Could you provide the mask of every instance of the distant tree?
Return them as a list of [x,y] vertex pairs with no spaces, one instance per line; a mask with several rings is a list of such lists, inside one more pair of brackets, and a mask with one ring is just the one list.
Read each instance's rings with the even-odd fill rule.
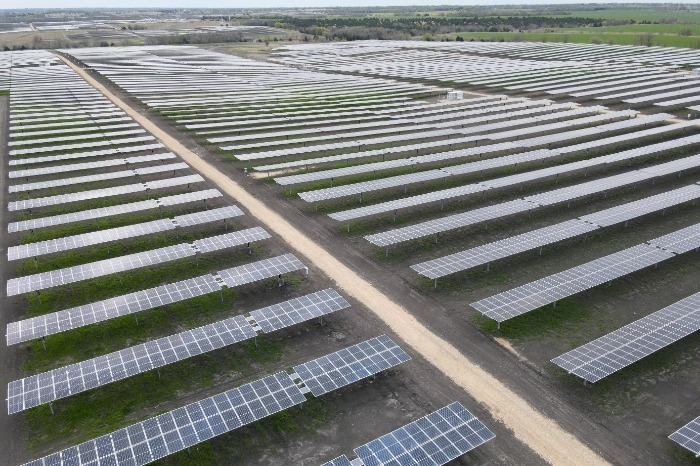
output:
[[654,44],[654,36],[650,33],[645,33],[647,34],[642,34],[636,37],[634,41],[635,45],[645,46],[650,47]]
[[432,41],[433,39],[432,35],[429,33],[425,33],[424,35],[423,33],[422,39],[425,41]]
[[685,28],[681,30],[678,33],[679,36],[691,36],[693,35],[693,31],[689,28]]
[[109,43],[105,41],[101,41],[99,44],[100,47],[108,47],[109,45]]
[[456,36],[455,40],[459,42],[464,42],[464,38],[462,36],[458,35],[459,36]]

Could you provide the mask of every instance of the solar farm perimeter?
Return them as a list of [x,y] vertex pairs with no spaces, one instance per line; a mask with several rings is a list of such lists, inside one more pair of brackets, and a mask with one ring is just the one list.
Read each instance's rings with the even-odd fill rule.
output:
[[[134,47],[3,53],[0,57],[0,88],[8,91],[2,106],[3,226],[7,381],[6,453],[12,464],[218,464],[224,462],[252,464],[580,464],[579,450],[615,464],[694,464],[698,461],[700,279],[697,256],[700,245],[700,132],[693,115],[700,109],[700,81],[688,68],[700,67],[700,53],[695,50],[570,44],[361,42],[288,46],[273,50],[266,62],[189,47]],[[418,324],[497,380],[513,396],[572,436],[571,457],[556,456],[511,423],[513,413],[458,382],[459,367],[446,370],[415,340],[396,328],[310,252],[289,240],[300,231],[416,319]],[[288,222],[287,230],[274,228],[216,180],[158,136],[162,132],[196,154]],[[58,56],[62,55],[149,118],[157,130],[148,130],[82,78]],[[453,88],[464,92],[463,98],[446,99]]]

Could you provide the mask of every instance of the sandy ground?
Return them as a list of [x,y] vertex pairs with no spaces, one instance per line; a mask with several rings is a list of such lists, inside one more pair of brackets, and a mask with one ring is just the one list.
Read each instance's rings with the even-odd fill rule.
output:
[[147,117],[128,105],[83,70],[68,61],[63,60],[87,81],[159,139],[171,150],[246,208],[262,223],[284,239],[296,252],[305,257],[337,283],[338,287],[373,311],[399,338],[477,400],[485,405],[495,418],[501,421],[512,430],[515,436],[546,461],[552,464],[605,464],[605,460],[578,439],[558,425],[555,421],[532,408],[527,402],[490,374],[471,361],[456,348],[421,324],[408,310],[394,302],[379,290],[337,259],[328,251],[320,246],[235,182],[162,130]]

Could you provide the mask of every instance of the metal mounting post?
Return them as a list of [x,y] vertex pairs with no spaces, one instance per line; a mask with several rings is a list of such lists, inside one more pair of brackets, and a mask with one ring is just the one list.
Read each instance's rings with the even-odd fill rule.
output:
[[53,404],[53,403],[51,400],[48,404],[52,415],[54,415]]
[[42,345],[45,352],[47,348],[46,347],[46,343],[45,336],[42,336],[41,339]]

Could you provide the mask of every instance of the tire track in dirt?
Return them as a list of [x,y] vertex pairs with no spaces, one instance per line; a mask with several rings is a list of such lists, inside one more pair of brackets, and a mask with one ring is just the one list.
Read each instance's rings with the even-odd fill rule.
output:
[[532,407],[522,398],[480,366],[472,362],[455,347],[431,331],[415,318],[409,311],[395,302],[289,223],[285,219],[224,174],[161,129],[147,117],[128,105],[88,73],[63,57],[59,57],[90,84],[157,138],[171,151],[177,154],[195,169],[232,197],[263,224],[282,238],[295,252],[304,257],[336,282],[336,286],[362,303],[384,322],[403,342],[437,368],[446,376],[487,408],[493,417],[506,425],[515,436],[544,460],[555,465],[589,465],[608,464],[603,458],[553,420]]

